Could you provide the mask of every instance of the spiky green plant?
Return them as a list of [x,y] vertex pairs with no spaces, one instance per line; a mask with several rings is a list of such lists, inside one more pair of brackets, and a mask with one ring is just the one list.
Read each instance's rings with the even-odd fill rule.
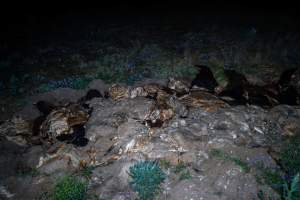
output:
[[138,193],[138,196],[140,200],[152,200],[160,189],[160,184],[165,180],[166,176],[164,172],[160,168],[158,163],[151,161],[141,161],[130,167],[129,172],[129,176],[131,177],[130,184],[134,191]]
[[281,153],[280,157],[280,161],[285,171],[287,171],[290,176],[293,176],[300,171],[300,137],[298,137],[285,141],[285,147]]
[[73,176],[68,175],[63,177],[56,183],[53,194],[50,199],[53,200],[85,200],[87,195],[87,193],[88,183],[85,181],[83,181],[78,178],[74,176]]
[[257,195],[258,199],[261,200],[296,200],[300,199],[299,193],[299,189],[300,175],[298,172],[293,178],[291,182],[285,181],[284,182],[281,186],[282,188],[282,193],[279,195],[281,196],[280,199],[273,197],[266,197],[264,193],[261,190]]
[[289,184],[286,182],[284,183],[283,188],[283,199],[286,200],[295,200],[300,198],[299,193],[299,188],[300,176],[298,172],[293,178],[290,184]]

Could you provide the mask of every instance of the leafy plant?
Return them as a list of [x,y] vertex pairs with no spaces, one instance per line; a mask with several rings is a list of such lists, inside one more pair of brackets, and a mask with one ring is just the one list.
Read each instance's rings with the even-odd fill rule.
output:
[[129,175],[131,178],[130,184],[133,189],[133,190],[137,192],[140,200],[152,200],[160,189],[160,184],[165,180],[166,176],[157,163],[152,161],[142,161],[135,164],[136,165],[130,167],[129,171]]
[[83,181],[78,178],[74,176],[67,175],[60,179],[56,184],[52,195],[50,199],[53,200],[84,200],[86,199],[88,184],[86,181]]

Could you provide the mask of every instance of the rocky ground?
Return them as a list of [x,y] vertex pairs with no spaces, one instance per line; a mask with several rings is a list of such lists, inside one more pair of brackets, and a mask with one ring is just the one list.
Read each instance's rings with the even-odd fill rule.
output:
[[[169,103],[171,109],[174,113],[168,117],[154,117],[152,108],[156,108],[158,99],[149,98],[141,93],[133,96],[123,95],[119,98],[113,98],[111,86],[107,85],[102,80],[95,80],[84,90],[78,90],[63,88],[30,97],[26,106],[11,119],[1,123],[1,152],[0,195],[1,199],[42,199],[52,192],[59,177],[65,174],[72,174],[88,182],[87,199],[112,199],[117,200],[126,199],[130,200],[136,199],[138,194],[131,187],[129,174],[130,168],[140,161],[156,161],[166,176],[164,180],[160,185],[160,191],[156,195],[156,199],[170,199],[174,200],[193,199],[221,200],[246,199],[258,199],[260,194],[278,199],[280,194],[274,185],[269,184],[265,171],[288,175],[286,170],[282,164],[280,156],[286,147],[284,141],[290,138],[297,138],[300,132],[300,110],[298,106],[279,105],[269,109],[264,109],[258,106],[226,106],[216,107],[215,100],[209,105],[210,99],[206,100],[203,104],[187,105],[175,96],[168,96],[165,101],[176,98],[178,103]],[[41,114],[32,102],[46,100],[56,104],[64,102],[76,102],[84,96],[89,89],[96,89],[104,95],[105,90],[110,92],[110,98],[94,98],[86,102],[92,110],[89,118],[85,125],[85,136],[89,141],[86,146],[79,146],[61,141],[56,141],[50,145],[44,142],[36,143],[31,138],[26,125]],[[147,120],[162,120],[162,124],[156,126],[149,124]],[[168,87],[167,81],[149,81],[149,85],[154,82]],[[163,114],[164,108],[158,107]],[[136,88],[141,87],[137,82]]]

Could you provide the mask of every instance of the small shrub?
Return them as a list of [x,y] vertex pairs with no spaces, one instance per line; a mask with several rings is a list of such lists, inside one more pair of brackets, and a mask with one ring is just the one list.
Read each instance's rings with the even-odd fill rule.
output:
[[160,184],[164,181],[165,177],[164,173],[156,162],[150,161],[143,161],[136,164],[129,169],[129,175],[131,178],[130,184],[133,189],[133,190],[137,192],[140,200],[152,200],[160,189]]
[[80,179],[73,176],[68,175],[66,176],[65,176],[56,183],[53,194],[50,199],[53,200],[84,200],[86,199],[88,183],[85,181],[80,180]]

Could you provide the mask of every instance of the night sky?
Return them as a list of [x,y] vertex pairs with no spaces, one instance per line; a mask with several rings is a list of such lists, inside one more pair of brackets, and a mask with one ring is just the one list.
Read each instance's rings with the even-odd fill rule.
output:
[[1,21],[2,27],[0,43],[0,49],[2,56],[8,52],[8,48],[21,48],[30,44],[32,40],[40,38],[47,37],[52,34],[69,26],[80,26],[87,23],[104,26],[111,24],[121,24],[129,25],[134,23],[147,24],[145,23],[159,24],[164,23],[182,27],[192,27],[196,24],[204,23],[208,24],[217,22],[219,24],[226,26],[253,26],[262,27],[267,30],[278,29],[286,31],[298,31],[300,23],[297,19],[298,15],[298,6],[290,1],[274,1],[270,2],[254,1],[241,1],[237,2],[219,1],[163,1],[159,2],[158,1],[115,1],[79,2],[71,1],[62,3],[57,1],[21,2],[15,2],[3,3],[1,7]]

